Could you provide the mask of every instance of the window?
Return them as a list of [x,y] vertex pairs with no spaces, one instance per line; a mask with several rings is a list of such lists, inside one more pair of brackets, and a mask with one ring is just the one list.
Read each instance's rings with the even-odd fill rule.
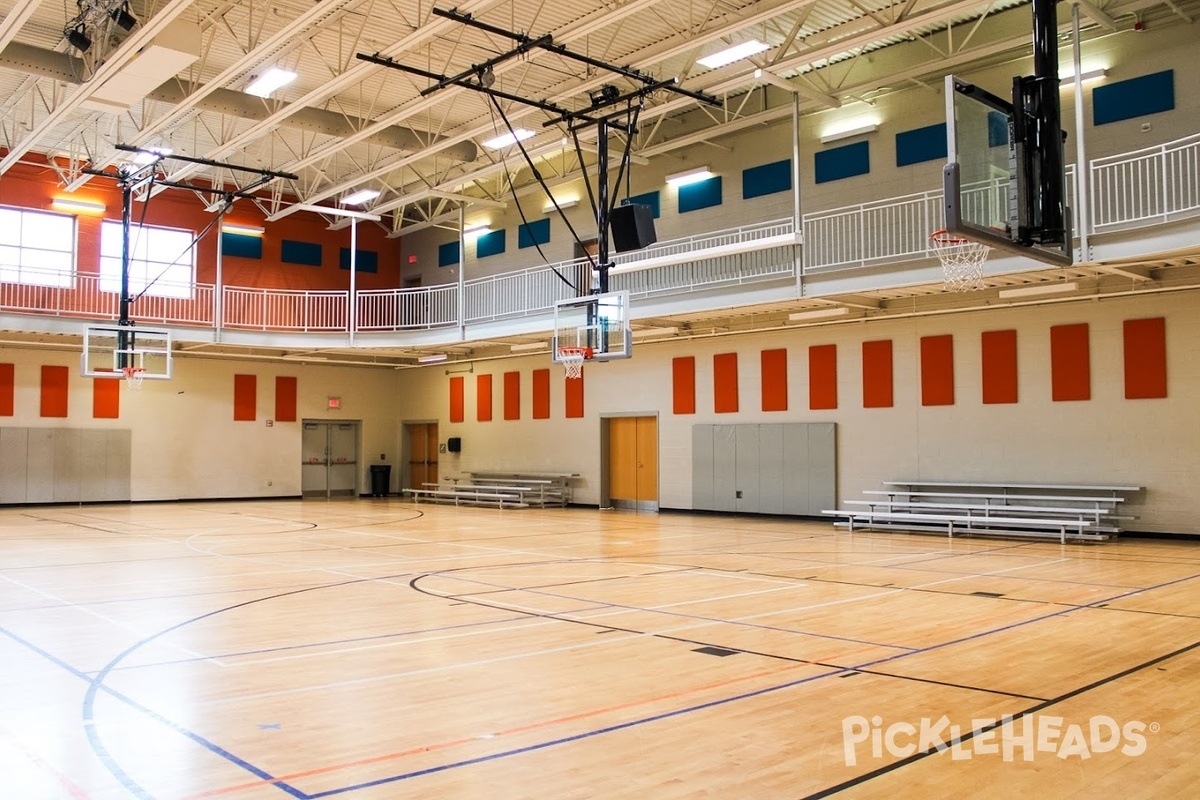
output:
[[[192,231],[138,225],[133,223],[130,230],[129,286],[131,295],[146,294],[152,296],[178,298],[191,298],[194,286],[195,258]],[[120,222],[104,221],[102,225],[101,236],[100,287],[102,291],[119,293],[121,286],[122,227]]]
[[4,208],[0,208],[0,282],[69,288],[73,285],[75,234],[75,218],[69,215]]

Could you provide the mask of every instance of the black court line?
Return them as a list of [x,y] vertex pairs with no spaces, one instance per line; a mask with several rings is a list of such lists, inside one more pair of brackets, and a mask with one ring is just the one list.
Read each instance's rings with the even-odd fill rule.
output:
[[999,695],[1021,699],[1046,702],[1047,698],[1019,693],[952,682],[898,674],[867,668],[862,668],[855,671],[861,674],[865,674],[920,683],[929,684],[965,690]]
[[[1073,690],[1033,706],[1019,713],[974,730],[948,742],[947,747],[968,741],[982,734],[997,730],[1005,724],[1033,715],[1043,710],[1153,666],[1166,660],[1180,656],[1200,647],[1200,641],[1198,641]],[[918,753],[818,792],[805,796],[802,800],[819,800],[858,786],[866,782],[944,751],[935,749]]]

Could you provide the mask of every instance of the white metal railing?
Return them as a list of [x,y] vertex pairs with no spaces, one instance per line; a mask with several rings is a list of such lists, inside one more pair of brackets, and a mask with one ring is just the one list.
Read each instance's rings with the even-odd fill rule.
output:
[[803,261],[805,270],[864,265],[885,260],[901,260],[928,256],[928,234],[944,226],[942,191],[930,191],[807,214],[803,217],[804,242]]
[[609,287],[613,290],[628,290],[633,298],[687,293],[724,286],[741,285],[776,279],[793,279],[796,271],[795,246],[788,244],[707,258],[702,257],[681,263],[674,263],[612,275]]
[[735,245],[744,245],[754,242],[791,234],[795,231],[794,219],[789,218],[749,224],[715,232],[707,232],[655,244],[647,248],[634,252],[619,254],[612,258],[615,267],[620,267],[643,261],[652,261],[656,259]]
[[290,331],[313,332],[344,331],[348,330],[348,291],[305,291],[232,287],[225,287],[223,293],[223,319],[226,327],[270,331]]
[[589,293],[591,282],[591,272],[588,260],[579,259],[546,266],[535,267],[464,281],[464,324],[548,313],[558,300]]
[[1093,231],[1100,232],[1168,221],[1200,212],[1200,133],[1178,140],[1128,153],[1090,160]]
[[457,326],[459,293],[457,283],[426,288],[365,290],[357,292],[357,330],[362,331],[393,331]]

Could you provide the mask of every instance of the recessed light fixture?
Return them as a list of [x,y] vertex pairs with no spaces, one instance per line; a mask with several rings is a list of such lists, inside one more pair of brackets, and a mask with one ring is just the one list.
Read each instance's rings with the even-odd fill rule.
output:
[[1043,285],[1036,285],[999,291],[998,296],[1002,299],[1008,299],[1065,293],[1075,291],[1079,288],[1077,282],[1068,282]]
[[511,132],[507,132],[482,142],[483,146],[492,149],[500,149],[511,145],[519,141],[523,141],[535,135],[534,132],[530,130],[522,128],[516,128]]
[[840,306],[793,313],[789,315],[788,319],[793,322],[833,318],[847,315],[850,311],[850,307]]
[[263,236],[266,230],[261,226],[253,226],[240,224],[229,223],[221,225],[221,229],[223,233],[247,236]]
[[64,197],[57,197],[52,200],[51,206],[57,209],[70,212],[83,213],[102,213],[106,210],[106,206],[102,203]]
[[[1100,79],[1106,77],[1107,71],[1104,67],[1081,72],[1080,77],[1081,82],[1087,82]],[[1075,75],[1073,69],[1068,68],[1065,73],[1060,73],[1059,77],[1061,86],[1068,86],[1074,84],[1075,80]]]
[[[575,207],[579,205],[579,198],[577,197],[566,199],[557,199],[557,205],[558,209],[564,210]],[[548,202],[543,209],[543,213],[550,213],[555,211],[555,202]]]
[[667,175],[665,179],[666,183],[675,186],[680,186],[702,181],[707,180],[715,176],[706,165],[678,173]]
[[479,223],[464,227],[462,233],[464,237],[472,237],[481,235],[490,232],[489,223]]
[[339,202],[344,205],[360,205],[379,196],[380,192],[374,189],[364,188],[343,197]]
[[436,363],[446,361],[449,356],[443,352],[438,354],[434,354],[417,357],[418,363]]
[[872,123],[852,128],[840,130],[834,129],[822,135],[819,141],[823,144],[872,133],[878,130],[878,124]]
[[715,69],[745,59],[769,49],[772,46],[756,39],[751,39],[697,60],[698,63],[710,69]]
[[294,80],[297,76],[296,72],[272,66],[249,83],[246,88],[244,93],[264,98],[269,97],[273,92]]

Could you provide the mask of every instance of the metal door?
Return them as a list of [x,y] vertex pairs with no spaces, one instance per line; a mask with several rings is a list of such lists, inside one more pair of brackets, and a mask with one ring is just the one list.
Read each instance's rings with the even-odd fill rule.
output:
[[359,426],[357,422],[339,422],[306,420],[302,427],[302,471],[301,490],[304,497],[356,496],[358,492],[358,454]]

